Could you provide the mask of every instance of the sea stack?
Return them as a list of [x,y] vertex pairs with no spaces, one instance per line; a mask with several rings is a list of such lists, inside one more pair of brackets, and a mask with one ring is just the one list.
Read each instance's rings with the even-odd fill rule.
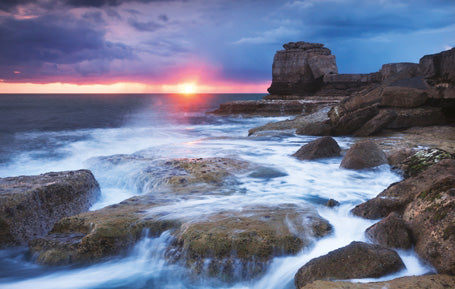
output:
[[331,54],[331,50],[323,46],[324,44],[299,41],[300,42],[291,42],[283,45],[284,49],[276,52],[273,63],[272,70],[272,83],[268,91],[270,94],[281,95],[311,95],[323,85],[323,77],[327,74],[334,74],[338,73],[335,56]]

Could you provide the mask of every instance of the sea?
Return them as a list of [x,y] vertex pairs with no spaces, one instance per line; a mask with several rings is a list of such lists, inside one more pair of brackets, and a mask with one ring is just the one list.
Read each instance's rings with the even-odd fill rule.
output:
[[[3,94],[0,97],[0,177],[41,174],[46,172],[85,169],[90,169],[100,184],[101,196],[90,210],[96,210],[143,193],[132,176],[137,168],[125,166],[107,169],[93,161],[102,156],[143,153],[160,159],[223,157],[244,160],[282,172],[277,178],[254,178],[247,175],[237,176],[240,182],[237,193],[226,195],[202,196],[196,200],[189,198],[170,204],[177,214],[197,218],[198,212],[238,210],[245,206],[292,204],[313,206],[320,215],[331,223],[334,229],[332,234],[318,240],[294,256],[275,257],[262,275],[226,283],[213,277],[196,276],[181,265],[169,262],[165,256],[167,246],[172,239],[171,231],[153,238],[145,235],[128,253],[88,265],[51,267],[36,264],[25,246],[0,250],[0,288],[7,289],[134,288],[186,289],[243,288],[278,289],[294,288],[294,276],[298,269],[310,260],[355,241],[369,242],[363,231],[377,221],[361,219],[350,214],[350,210],[356,205],[373,197],[402,177],[386,165],[367,170],[348,170],[339,168],[342,156],[312,161],[300,161],[290,155],[317,137],[297,135],[292,132],[272,132],[255,136],[248,136],[248,129],[274,121],[284,120],[290,117],[264,117],[220,116],[207,113],[217,108],[221,103],[238,100],[259,100],[263,94]],[[351,280],[355,282],[381,281],[404,276],[425,274],[435,270],[422,262],[412,250],[397,250],[407,268],[398,273],[380,278]],[[350,137],[335,137],[342,149],[348,149],[357,139]],[[341,204],[331,209],[323,205],[330,199],[336,199]]]

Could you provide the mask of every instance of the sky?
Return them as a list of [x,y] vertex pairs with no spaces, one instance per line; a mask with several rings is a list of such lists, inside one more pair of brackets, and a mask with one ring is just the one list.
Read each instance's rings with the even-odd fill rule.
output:
[[383,63],[400,62],[418,62],[423,55],[437,53],[455,46],[455,0],[211,0],[0,0],[0,93],[103,92],[107,93],[182,92],[265,92],[271,81],[273,56],[286,42],[301,41],[324,43],[336,56],[339,73],[366,73],[378,71]]

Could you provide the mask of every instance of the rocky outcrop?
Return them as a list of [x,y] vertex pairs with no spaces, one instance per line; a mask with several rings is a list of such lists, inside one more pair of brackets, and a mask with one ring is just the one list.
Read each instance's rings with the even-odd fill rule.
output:
[[185,224],[174,234],[177,238],[173,245],[170,256],[176,260],[183,260],[184,264],[196,272],[218,277],[226,281],[237,279],[250,278],[263,272],[273,257],[291,254],[295,254],[312,243],[313,237],[321,237],[331,232],[332,228],[330,224],[319,216],[315,210],[308,207],[300,207],[291,204],[287,205],[283,204],[275,207],[261,206],[246,207],[239,211],[227,211],[208,216],[208,217]]
[[349,149],[341,162],[340,167],[348,169],[362,169],[374,167],[387,163],[387,158],[385,154],[374,142],[368,141],[364,141],[355,144]]
[[324,158],[335,157],[340,155],[341,149],[336,141],[331,137],[327,136],[325,137],[319,138],[301,147],[297,152],[291,155],[301,160],[311,160],[315,159]]
[[431,289],[442,289],[455,288],[455,277],[453,276],[439,274],[437,275],[409,276],[387,281],[366,283],[354,283],[342,281],[316,281],[298,289],[386,289]]
[[309,262],[299,269],[295,276],[295,282],[296,288],[302,288],[306,285],[316,280],[350,279],[359,278],[376,278],[399,271],[405,267],[401,259],[395,251],[376,245],[359,242],[353,242],[347,246],[328,253],[328,254],[314,259]]
[[86,170],[75,171],[54,172],[33,176],[22,176],[16,177],[0,178],[0,246],[11,245],[24,244],[30,240],[40,237],[46,234],[51,230],[54,223],[63,217],[77,214],[88,210],[95,201],[99,195],[99,185],[90,171]]
[[408,155],[404,155],[402,160],[395,163],[394,168],[402,171],[405,177],[412,177],[417,175],[432,165],[435,164],[444,159],[455,159],[455,154],[451,154],[443,150],[432,148],[434,149],[428,149],[415,151],[411,151]]
[[[455,228],[453,224],[455,224],[455,159],[444,159],[431,166],[413,177],[392,185],[375,198],[357,206],[352,210],[352,214],[372,219],[384,217],[394,211],[401,216],[406,226],[410,230],[415,250],[417,254],[437,269],[439,273],[445,273],[455,275]],[[393,239],[397,236],[391,236],[386,238]]]
[[268,90],[270,94],[285,95],[290,95],[294,94],[301,95],[305,95],[312,94],[322,86],[324,75],[338,72],[336,64],[335,56],[331,55],[331,51],[322,44],[302,42],[292,42],[282,46],[286,49],[285,50],[277,51],[274,57],[272,69],[272,84]]

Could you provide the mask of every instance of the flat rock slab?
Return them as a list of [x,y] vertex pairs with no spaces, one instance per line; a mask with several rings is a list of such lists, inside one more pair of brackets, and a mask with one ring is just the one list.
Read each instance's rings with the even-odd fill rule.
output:
[[447,275],[427,275],[423,276],[414,276],[404,277],[387,281],[367,283],[355,283],[339,281],[334,282],[332,281],[317,281],[297,289],[386,289],[444,289],[455,288],[455,277]]
[[184,225],[175,233],[176,241],[173,245],[172,256],[176,261],[181,260],[196,273],[202,273],[217,277],[227,281],[238,279],[250,278],[263,272],[273,257],[294,254],[298,253],[301,249],[311,244],[314,237],[321,237],[331,232],[332,228],[328,222],[320,217],[312,207],[301,207],[290,204],[273,207],[265,206],[256,206],[246,207],[238,211],[228,211],[211,215],[203,219],[190,222]]
[[47,234],[51,229],[55,222],[63,217],[77,214],[88,210],[95,201],[99,195],[99,186],[92,173],[87,170],[54,172],[33,176],[22,176],[16,177],[0,178],[0,246],[19,244],[24,244],[30,240]]
[[376,278],[399,271],[405,267],[399,255],[394,251],[381,246],[359,242],[353,242],[347,246],[330,252],[326,255],[316,258],[312,260],[299,269],[295,276],[295,282],[296,288],[301,288],[310,283],[316,280],[330,280],[343,279],[366,278]]

